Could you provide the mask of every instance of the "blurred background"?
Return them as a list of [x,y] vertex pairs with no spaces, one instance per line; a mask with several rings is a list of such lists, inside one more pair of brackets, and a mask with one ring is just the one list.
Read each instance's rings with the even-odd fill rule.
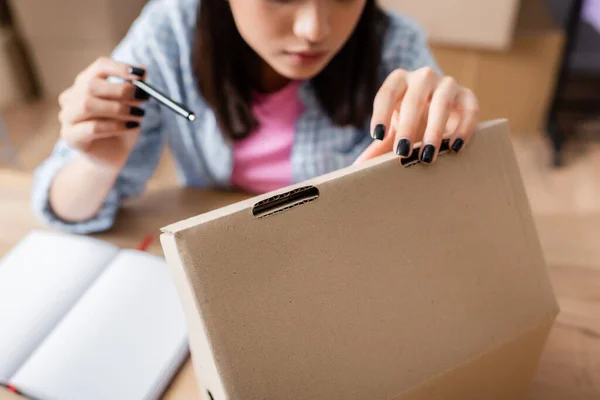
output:
[[[432,49],[443,71],[474,91],[479,97],[483,119],[508,118],[528,187],[535,204],[569,203],[585,209],[598,207],[598,182],[600,161],[597,149],[600,107],[600,0],[380,0],[381,6],[404,13],[419,21],[428,32]],[[101,55],[109,55],[148,0],[0,0],[0,166],[31,171],[47,156],[59,133],[57,96],[72,83],[76,74]],[[174,174],[167,150],[153,182],[172,178]],[[573,189],[579,179],[584,180],[581,188]]]
[[[551,337],[555,354],[546,354],[543,391],[535,399],[600,399],[600,236],[600,100],[600,0],[379,0],[382,6],[402,12],[419,21],[429,33],[431,46],[443,71],[474,91],[479,97],[483,119],[509,118],[514,146],[555,288],[561,304],[560,328]],[[57,95],[72,83],[77,73],[98,57],[110,54],[141,10],[147,0],[0,0],[0,168],[30,173],[50,152],[59,135]],[[175,173],[166,148],[165,153],[150,185],[159,186],[164,182],[174,182]]]
[[[405,13],[419,21],[428,32],[432,48],[444,72],[476,92],[480,100],[483,119],[508,118],[515,136],[539,136],[536,151],[546,158],[545,165],[558,167],[571,165],[580,154],[582,140],[595,140],[598,125],[594,114],[599,112],[600,82],[600,0],[379,0],[382,6]],[[47,153],[57,134],[56,124],[57,96],[72,83],[75,75],[100,55],[109,55],[137,16],[147,0],[0,0],[0,112],[8,126],[1,129],[0,164],[32,170]]]
[[[599,111],[600,67],[600,0],[379,0],[382,6],[405,13],[419,21],[428,32],[432,48],[443,71],[476,92],[480,100],[483,119],[508,118],[515,136],[540,135],[538,152],[546,152],[547,165],[560,166],[572,162],[573,150],[583,137],[589,140],[594,139],[594,113]],[[48,145],[56,139],[56,97],[72,83],[75,75],[100,55],[109,55],[137,16],[147,0],[0,0],[0,110],[9,127],[4,129],[0,163],[32,169],[48,151]]]

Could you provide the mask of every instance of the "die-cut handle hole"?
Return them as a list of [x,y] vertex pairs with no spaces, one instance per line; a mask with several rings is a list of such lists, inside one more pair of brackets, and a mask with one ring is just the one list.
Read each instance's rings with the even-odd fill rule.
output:
[[254,217],[261,218],[281,212],[294,208],[315,200],[320,196],[319,189],[314,186],[305,186],[261,201],[255,204],[252,211]]

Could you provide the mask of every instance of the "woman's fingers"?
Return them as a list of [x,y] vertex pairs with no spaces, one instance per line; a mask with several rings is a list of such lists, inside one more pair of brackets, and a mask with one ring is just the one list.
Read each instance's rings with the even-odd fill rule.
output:
[[136,121],[129,121],[125,122],[112,120],[100,119],[82,122],[72,125],[67,128],[65,132],[62,132],[63,136],[67,137],[74,143],[82,144],[89,143],[95,140],[104,138],[117,136],[127,134],[134,134],[139,132],[140,128],[140,123]]
[[451,139],[450,146],[451,150],[458,153],[468,142],[476,128],[479,121],[479,105],[476,96],[470,89],[462,88],[457,97],[455,104],[455,109],[460,118],[458,125]]
[[87,97],[74,107],[66,108],[61,111],[60,118],[62,123],[76,123],[94,119],[116,119],[122,121],[141,121],[145,113],[143,109],[129,104],[113,100],[106,100],[94,97]]
[[395,151],[399,156],[404,157],[409,156],[415,143],[421,140],[419,127],[428,104],[438,84],[439,78],[433,69],[429,68],[423,68],[410,75],[408,84],[408,88],[400,105],[398,121],[396,127],[396,132],[394,146]]
[[388,134],[383,141],[375,141],[369,145],[365,151],[356,159],[355,163],[359,163],[379,156],[392,151],[393,143],[395,135],[395,127],[397,123],[398,115],[397,110],[394,110],[391,120],[390,127]]
[[113,83],[101,78],[92,78],[87,85],[81,88],[87,93],[85,94],[107,100],[118,100],[124,102],[141,102],[142,98],[139,98],[139,91],[137,91],[137,87],[130,83]]
[[106,100],[115,100],[132,105],[138,106],[144,103],[150,96],[130,83],[113,83],[103,79],[97,78],[93,78],[84,85],[77,86],[73,86],[62,92],[58,98],[58,102],[61,107],[72,107],[89,98],[98,98]]
[[[145,69],[116,62],[108,58],[100,58],[77,76],[74,84],[60,95],[58,100],[61,107],[59,118],[61,125],[61,137],[75,147],[108,162],[119,164],[134,146],[140,133],[140,124],[146,112],[139,106],[150,97],[131,84],[131,80],[145,78]],[[108,80],[109,77],[121,78],[116,80]]]
[[402,100],[407,88],[407,82],[408,72],[398,69],[390,74],[386,79],[374,99],[373,112],[371,123],[371,133],[374,139],[382,141],[390,129],[390,122],[393,114]]
[[371,134],[376,140],[358,158],[355,162],[361,162],[392,151],[401,157],[410,157],[416,144],[421,142],[419,155],[422,162],[431,163],[436,160],[444,135],[448,132],[454,132],[449,145],[456,153],[468,142],[478,123],[478,105],[476,97],[470,90],[461,88],[452,77],[441,78],[432,68],[426,67],[413,72],[398,70],[389,75],[376,96],[371,124]]
[[[144,110],[139,107],[143,101],[148,100],[148,95],[139,90],[126,80],[134,79],[142,79],[146,70],[116,62],[108,58],[100,58],[78,76],[73,86],[62,93],[59,98],[61,109],[59,120],[65,125],[74,124],[88,120],[101,119],[115,119],[121,121],[135,121],[139,122],[144,115]],[[110,76],[115,76],[127,79],[122,83],[117,83],[106,80]]]
[[442,139],[445,133],[448,123],[450,115],[460,91],[460,87],[452,77],[444,77],[440,82],[431,99],[425,132],[423,138],[420,153],[420,160],[426,163],[431,163],[436,159]]
[[141,89],[128,82],[122,83],[114,83],[101,78],[94,78],[88,82],[88,84],[82,87],[85,96],[90,96],[110,100],[116,100],[133,105],[138,106],[150,98],[150,95],[145,92]]
[[127,80],[136,80],[144,79],[146,72],[144,68],[129,65],[117,62],[107,57],[100,57],[78,76],[77,80],[89,80],[93,78],[101,78],[105,79],[109,77],[118,77]]
[[407,87],[406,79],[409,73],[399,69],[391,73],[386,79],[377,94],[374,101],[373,113],[371,121],[371,134],[375,141],[357,158],[356,162],[361,162],[381,155],[392,151],[396,125],[398,104],[401,102]]

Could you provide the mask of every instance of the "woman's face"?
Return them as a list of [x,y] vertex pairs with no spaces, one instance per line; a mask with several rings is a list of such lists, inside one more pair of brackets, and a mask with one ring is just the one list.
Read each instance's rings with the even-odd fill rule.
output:
[[257,54],[277,73],[288,79],[309,79],[318,74],[343,46],[352,33],[361,15],[367,0],[229,0],[230,5],[235,22],[242,37]]

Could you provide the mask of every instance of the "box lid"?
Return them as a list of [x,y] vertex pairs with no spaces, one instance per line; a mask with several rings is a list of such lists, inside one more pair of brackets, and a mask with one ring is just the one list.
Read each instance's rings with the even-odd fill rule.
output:
[[477,0],[423,0],[419,1],[409,0],[380,0],[380,4],[384,7],[406,15],[416,20],[426,31],[431,42],[440,45],[485,49],[496,51],[504,51],[510,48],[513,41],[518,13],[522,0],[485,1]]
[[94,46],[105,45],[116,46],[124,36],[147,2],[147,0],[89,0],[85,1],[77,0],[8,0],[16,25],[26,41],[30,42],[42,40],[48,42],[59,43],[86,44]]
[[[422,399],[427,397],[401,397],[427,382],[435,387],[436,378],[462,365],[477,370],[474,360],[541,328],[541,342],[557,310],[525,192],[508,133],[506,120],[483,123],[461,155],[442,154],[434,164],[402,167],[396,157],[390,154],[291,187],[165,226],[161,240],[186,311],[192,355],[200,386],[210,388],[213,399],[364,399]],[[507,370],[526,359],[534,362],[539,353],[532,347],[529,354],[522,346],[512,346],[514,358],[501,357]],[[460,394],[464,399],[500,399],[473,394],[469,398],[467,385]],[[510,388],[512,383],[500,380],[496,385]],[[497,356],[487,360],[493,372]],[[454,378],[446,378],[445,387],[453,387]]]

